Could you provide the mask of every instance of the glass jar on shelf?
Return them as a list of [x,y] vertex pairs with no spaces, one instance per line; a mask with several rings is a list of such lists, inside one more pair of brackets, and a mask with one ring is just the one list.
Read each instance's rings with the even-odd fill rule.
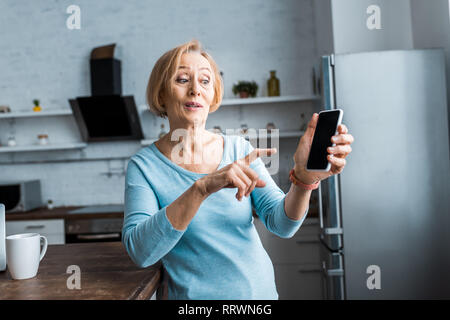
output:
[[40,145],[47,145],[48,143],[48,135],[46,134],[39,134],[38,136],[38,140]]
[[54,208],[53,200],[52,199],[48,199],[47,203],[47,207],[50,211],[51,210]]
[[247,124],[241,124],[240,134],[244,135],[247,134],[248,130],[248,128]]
[[274,123],[273,122],[269,122],[268,124],[267,122],[266,128],[269,134],[272,130],[276,129],[276,127]]
[[219,134],[223,134],[223,132],[220,126],[214,126],[212,130],[214,133]]
[[17,145],[16,141],[14,136],[9,136],[7,143],[8,146],[13,147]]

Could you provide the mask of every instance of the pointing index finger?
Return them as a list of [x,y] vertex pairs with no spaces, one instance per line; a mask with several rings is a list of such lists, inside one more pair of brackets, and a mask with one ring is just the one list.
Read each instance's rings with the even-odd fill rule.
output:
[[240,160],[242,161],[247,165],[248,165],[258,158],[260,157],[269,156],[278,152],[276,148],[267,148],[263,149],[259,148],[256,148],[246,156]]

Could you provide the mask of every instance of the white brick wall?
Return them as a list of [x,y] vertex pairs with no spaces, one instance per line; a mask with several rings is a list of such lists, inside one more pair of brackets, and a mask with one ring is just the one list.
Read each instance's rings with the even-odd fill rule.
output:
[[[122,62],[122,86],[124,95],[134,95],[138,107],[145,103],[145,89],[150,72],[157,58],[169,49],[193,38],[199,39],[215,59],[224,74],[225,84],[225,98],[232,98],[231,85],[238,80],[256,80],[260,86],[259,96],[266,96],[265,82],[271,69],[276,69],[280,79],[282,95],[307,94],[312,92],[311,78],[312,66],[316,62],[312,0],[231,1],[115,1],[97,0],[16,2],[12,0],[0,1],[0,31],[0,105],[9,105],[13,111],[32,110],[32,99],[39,98],[43,108],[70,108],[67,99],[90,95],[89,60],[90,51],[93,47],[117,42],[116,55]],[[56,205],[78,205],[123,203],[123,176],[108,177],[100,173],[108,171],[108,161],[96,161],[47,163],[5,164],[10,162],[75,159],[97,157],[124,157],[126,160],[112,160],[111,167],[121,167],[129,157],[141,148],[138,142],[110,142],[92,144],[83,151],[56,151],[32,153],[0,154],[0,179],[41,179],[44,200],[53,199]],[[302,109],[309,117],[314,107],[307,102],[301,106],[291,103],[285,105],[269,106],[224,107],[210,117],[207,127],[219,124],[223,128],[238,128],[243,122],[251,127],[262,128],[270,121],[285,130],[299,129]],[[75,123],[71,115],[44,119],[17,119],[12,127],[8,120],[0,120],[0,143],[5,144],[11,129],[14,128],[18,144],[34,143],[38,133],[47,133],[52,142],[73,142],[81,139]],[[156,137],[161,122],[168,122],[141,111],[141,121],[145,137]],[[81,30],[66,29],[66,7],[75,3],[81,7]],[[289,162],[295,149],[296,139],[290,139],[280,143],[280,156]],[[286,163],[279,167],[289,167]]]

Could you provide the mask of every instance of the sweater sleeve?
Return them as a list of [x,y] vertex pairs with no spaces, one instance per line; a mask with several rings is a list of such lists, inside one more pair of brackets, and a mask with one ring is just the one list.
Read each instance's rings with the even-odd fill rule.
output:
[[177,243],[186,230],[178,230],[173,227],[167,217],[166,212],[167,207],[159,208],[157,196],[145,178],[137,165],[132,160],[128,163],[125,186],[125,204],[124,221],[122,231],[122,242],[132,261],[140,267],[147,267],[154,264],[168,253]]
[[[306,217],[309,207],[306,210],[305,214],[301,220],[294,220],[288,217],[285,210],[285,199],[286,195],[276,184],[269,173],[261,158],[257,158],[250,165],[251,168],[256,171],[260,179],[266,182],[266,186],[262,188],[255,188],[251,194],[251,200],[257,214],[265,226],[269,231],[282,238],[291,238],[298,230]],[[250,143],[242,138],[245,148],[245,155],[249,154],[254,149]]]

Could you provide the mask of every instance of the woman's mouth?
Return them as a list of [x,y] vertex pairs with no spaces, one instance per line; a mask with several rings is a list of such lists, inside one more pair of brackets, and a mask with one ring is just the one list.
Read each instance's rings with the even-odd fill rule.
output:
[[200,104],[196,102],[189,102],[185,104],[184,107],[189,110],[198,110],[203,108],[204,107]]

